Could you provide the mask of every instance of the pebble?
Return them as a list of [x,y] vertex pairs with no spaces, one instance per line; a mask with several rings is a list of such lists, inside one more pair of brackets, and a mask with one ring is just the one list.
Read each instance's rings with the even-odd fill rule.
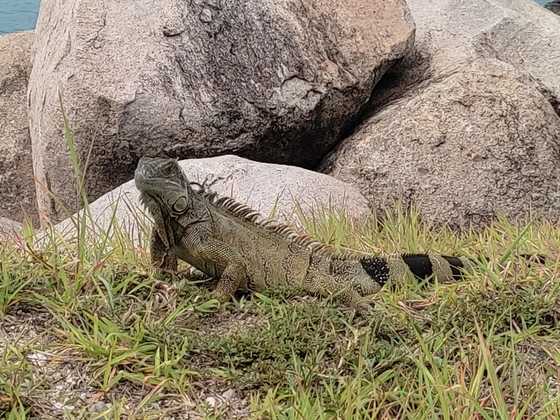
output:
[[89,411],[91,412],[98,413],[107,410],[109,407],[110,406],[106,403],[102,401],[99,401],[90,406]]
[[228,401],[233,400],[236,396],[236,391],[233,389],[229,389],[222,394],[222,398]]
[[46,365],[48,361],[48,357],[45,353],[39,352],[35,352],[37,353],[32,353],[27,356],[28,360],[34,365],[37,366],[42,367]]

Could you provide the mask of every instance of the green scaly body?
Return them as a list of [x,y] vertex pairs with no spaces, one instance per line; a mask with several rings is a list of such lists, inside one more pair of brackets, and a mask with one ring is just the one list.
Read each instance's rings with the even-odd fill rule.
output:
[[175,271],[178,257],[206,274],[219,279],[215,293],[221,301],[228,300],[240,287],[255,290],[284,286],[300,288],[311,294],[326,296],[335,295],[343,302],[353,307],[360,307],[367,302],[367,296],[375,293],[387,283],[394,283],[409,275],[425,279],[432,277],[443,283],[458,279],[469,261],[465,258],[426,254],[405,255],[389,257],[367,256],[350,252],[338,255],[328,246],[296,233],[289,227],[276,222],[263,221],[258,213],[232,199],[193,189],[175,159],[141,158],[135,174],[136,184],[141,193],[141,200],[150,212],[154,220],[151,248],[151,260],[159,269]]

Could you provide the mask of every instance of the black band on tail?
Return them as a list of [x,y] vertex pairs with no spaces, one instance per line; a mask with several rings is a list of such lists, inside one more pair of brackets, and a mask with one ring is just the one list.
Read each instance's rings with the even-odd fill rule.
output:
[[382,258],[374,257],[365,257],[360,260],[361,264],[364,269],[372,279],[382,286],[386,284],[389,279],[389,273],[390,271],[389,266],[386,260]]
[[458,280],[462,278],[462,270],[464,267],[464,265],[460,258],[451,256],[441,256],[449,263],[452,274],[452,278],[455,280]]
[[417,277],[424,280],[428,278],[433,275],[433,268],[432,263],[430,259],[427,255],[423,254],[406,254],[402,256],[403,261],[407,264],[411,272]]
[[[363,268],[374,281],[383,286],[389,281],[390,270],[389,265],[386,259],[374,256],[361,258],[360,262]],[[402,259],[417,278],[425,280],[434,275],[432,262],[427,254],[404,254]],[[453,280],[460,280],[463,276],[463,270],[465,266],[463,262],[459,257],[447,256],[441,256],[449,265]],[[542,264],[545,262],[545,257],[541,255],[532,255],[524,254],[520,256],[530,261],[536,261]],[[472,263],[477,263],[474,259]]]

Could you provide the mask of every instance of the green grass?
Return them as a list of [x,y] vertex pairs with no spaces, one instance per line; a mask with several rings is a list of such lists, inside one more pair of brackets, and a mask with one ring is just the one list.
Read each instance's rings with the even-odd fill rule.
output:
[[[446,229],[433,229],[423,223],[418,215],[396,208],[381,220],[371,220],[356,224],[342,215],[320,210],[312,217],[296,212],[309,234],[342,250],[348,248],[372,254],[430,251],[469,256],[484,255],[489,257],[460,283],[427,287],[408,280],[377,294],[371,314],[354,318],[332,300],[302,296],[293,290],[265,290],[218,307],[207,286],[192,284],[180,276],[171,280],[174,288],[162,288],[150,265],[145,241],[134,241],[114,217],[109,227],[95,226],[87,209],[75,220],[76,234],[70,239],[49,228],[42,238],[29,227],[18,240],[0,246],[0,416],[12,419],[37,418],[207,418],[320,419],[401,418],[486,419],[559,418],[560,408],[560,227],[542,221],[520,226],[501,219],[483,231],[458,234]],[[65,135],[76,178],[76,201],[87,206],[84,181],[72,133],[65,120]],[[527,265],[515,255],[522,253],[547,254],[547,264]],[[147,227],[141,223],[144,239]]]
[[[111,419],[125,414],[138,418],[158,418],[162,405],[172,417],[196,412],[208,418],[231,418],[236,415],[257,418],[448,418],[554,418],[560,416],[560,262],[560,228],[542,222],[518,227],[503,220],[481,232],[457,234],[424,226],[417,215],[394,211],[382,223],[371,221],[355,226],[343,216],[326,213],[303,221],[311,235],[339,247],[374,253],[437,251],[470,255],[484,254],[492,258],[458,284],[425,287],[409,281],[378,293],[372,314],[351,319],[347,311],[328,299],[309,298],[290,290],[270,290],[244,297],[218,308],[207,288],[176,277],[173,290],[162,289],[150,267],[148,252],[138,250],[115,229],[100,241],[98,236],[82,235],[79,241],[64,240],[54,234],[39,248],[33,244],[33,231],[28,231],[25,239],[3,246],[0,251],[0,319],[6,329],[29,326],[34,332],[32,341],[24,330],[0,339],[0,414],[9,418],[41,417],[65,413],[68,418],[92,416],[91,404],[103,400],[105,413]],[[82,384],[53,399],[55,384],[48,373],[64,368],[71,375],[86,375]],[[545,254],[549,257],[545,265],[527,265],[515,256],[525,252]],[[237,396],[228,405],[208,399],[229,390]],[[45,366],[37,366],[30,354],[47,354]],[[86,393],[82,401],[72,396]]]

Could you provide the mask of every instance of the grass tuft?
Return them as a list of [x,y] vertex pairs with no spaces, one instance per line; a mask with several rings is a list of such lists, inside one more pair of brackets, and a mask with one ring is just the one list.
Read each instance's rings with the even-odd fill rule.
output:
[[[61,237],[53,229],[41,247],[34,245],[34,231],[0,249],[0,312],[2,319],[0,342],[0,414],[11,419],[32,416],[87,416],[94,412],[116,418],[124,412],[142,418],[164,410],[171,416],[201,415],[210,418],[403,418],[553,418],[560,415],[560,295],[559,228],[545,223],[517,227],[502,220],[480,232],[455,233],[426,227],[415,214],[389,214],[382,223],[374,220],[359,225],[340,215],[324,214],[306,220],[308,232],[317,239],[368,253],[436,250],[448,253],[490,256],[461,283],[423,287],[409,280],[379,293],[371,316],[351,319],[343,308],[330,301],[301,295],[297,290],[269,290],[244,297],[218,308],[207,287],[193,284],[178,276],[172,289],[162,289],[149,264],[147,252],[115,225],[109,228],[121,234],[104,236],[101,246],[95,229],[88,229],[80,242]],[[549,256],[545,264],[529,264],[516,256],[521,253],[537,253]]]

